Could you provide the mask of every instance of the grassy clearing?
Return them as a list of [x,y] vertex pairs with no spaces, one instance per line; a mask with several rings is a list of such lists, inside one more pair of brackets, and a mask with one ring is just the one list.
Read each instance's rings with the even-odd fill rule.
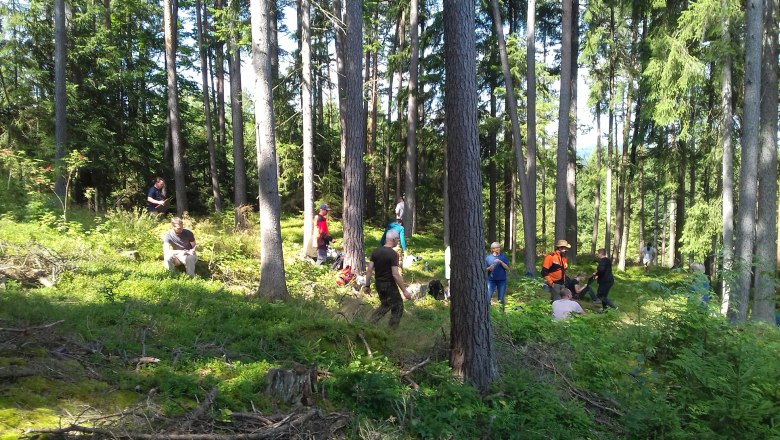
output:
[[[449,328],[449,305],[429,299],[408,303],[399,331],[388,331],[385,321],[375,328],[364,321],[379,301],[336,286],[334,272],[298,259],[303,228],[300,216],[285,217],[282,224],[288,285],[292,298],[285,302],[269,302],[252,296],[259,272],[257,231],[232,232],[232,213],[184,221],[194,231],[201,250],[196,279],[169,273],[162,266],[159,236],[169,227],[141,213],[112,213],[100,219],[74,212],[79,221],[60,228],[48,223],[0,219],[0,259],[44,246],[72,265],[72,271],[61,274],[55,288],[29,287],[10,280],[0,292],[0,328],[23,328],[65,320],[54,327],[22,333],[0,333],[0,372],[33,371],[23,376],[0,378],[0,432],[4,438],[16,438],[29,429],[79,423],[132,408],[147,415],[171,419],[191,413],[212,387],[219,391],[208,416],[215,421],[230,421],[230,413],[256,410],[269,414],[291,410],[266,396],[266,373],[272,368],[289,368],[293,363],[314,364],[327,373],[315,403],[323,409],[350,412],[353,420],[344,432],[350,438],[742,438],[765,438],[780,435],[780,362],[776,356],[780,346],[778,330],[760,326],[730,327],[689,292],[687,274],[658,269],[649,275],[634,267],[618,275],[611,296],[621,310],[554,323],[542,284],[511,272],[507,313],[493,306],[494,348],[501,379],[485,399],[451,378],[446,364]],[[443,253],[440,239],[420,234],[410,241],[410,252],[427,260],[404,272],[407,282],[443,278]],[[412,375],[418,389],[411,388],[400,372],[428,358],[432,360]],[[382,230],[366,227],[368,250],[377,245]],[[573,271],[593,272],[596,263],[584,259]],[[120,253],[131,249],[139,251],[139,260],[130,260]],[[340,223],[330,222],[331,234],[340,239]],[[141,355],[159,359],[158,363],[138,364]]]

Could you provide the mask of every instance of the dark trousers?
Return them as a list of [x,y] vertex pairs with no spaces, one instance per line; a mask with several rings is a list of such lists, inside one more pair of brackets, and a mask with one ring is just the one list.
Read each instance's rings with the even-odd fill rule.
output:
[[608,295],[609,291],[615,282],[607,284],[599,284],[598,291],[598,296],[602,303],[603,308],[605,311],[608,307],[617,308],[617,306],[609,300]]
[[376,324],[388,311],[391,312],[389,323],[390,328],[397,328],[403,315],[404,309],[403,300],[395,282],[376,281],[375,286],[377,292],[380,300],[380,306],[374,311],[370,317],[370,322]]
[[578,293],[573,292],[575,297],[574,299],[578,299],[576,300],[583,299],[587,294],[591,299],[591,300],[595,302],[597,298],[595,293],[594,293],[592,288],[590,286],[586,286],[585,288]]

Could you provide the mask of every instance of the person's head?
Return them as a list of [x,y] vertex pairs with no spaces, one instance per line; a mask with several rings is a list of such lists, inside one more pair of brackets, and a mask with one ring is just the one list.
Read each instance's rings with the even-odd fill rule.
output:
[[392,230],[387,231],[385,238],[385,246],[392,247],[393,247],[398,244],[400,240],[400,236],[398,231],[394,230],[390,229]]
[[646,249],[649,250],[651,249],[651,244],[649,243],[646,244]]
[[561,298],[564,299],[570,299],[573,297],[572,292],[567,288],[565,288],[561,290]]
[[319,215],[324,216],[328,215],[326,214],[332,209],[326,204],[324,203],[319,206],[319,212],[318,210]]
[[579,272],[576,276],[575,278],[579,281],[580,281],[584,280],[586,276],[585,273],[581,272]]
[[606,250],[603,248],[597,250],[597,254],[598,258],[602,258],[606,257]]
[[404,198],[401,196],[399,196],[397,200],[397,204],[398,203],[404,202]]
[[154,186],[158,189],[162,189],[165,185],[164,179],[163,179],[160,177],[156,177],[154,180]]
[[501,250],[501,246],[500,243],[496,242],[493,242],[490,246],[491,251],[493,254],[498,255],[499,254]]
[[561,239],[557,241],[555,246],[557,251],[562,254],[566,254],[566,253],[571,246],[568,242],[568,241],[564,239]]
[[403,220],[399,218],[399,219],[394,220],[395,222],[396,223],[400,225],[403,225]]
[[175,217],[171,220],[171,224],[172,228],[177,235],[181,233],[184,228],[183,227],[183,222],[181,218],[179,217]]

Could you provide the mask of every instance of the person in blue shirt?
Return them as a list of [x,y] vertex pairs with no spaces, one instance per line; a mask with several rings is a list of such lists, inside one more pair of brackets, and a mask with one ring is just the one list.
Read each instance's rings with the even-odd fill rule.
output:
[[155,177],[153,185],[149,189],[147,195],[147,210],[150,212],[160,213],[164,212],[165,204],[165,197],[162,191],[165,186],[164,180],[160,177]]
[[491,243],[491,253],[485,257],[484,262],[488,275],[487,288],[488,286],[488,302],[492,297],[493,291],[497,290],[498,299],[503,309],[505,305],[505,295],[507,283],[507,273],[509,270],[509,261],[505,254],[501,253],[501,245],[497,242]]
[[380,240],[380,246],[384,246],[386,240],[387,232],[391,230],[394,230],[398,232],[400,237],[400,247],[405,254],[406,250],[406,245],[404,233],[403,220],[398,219],[389,223],[386,228],[383,235]]

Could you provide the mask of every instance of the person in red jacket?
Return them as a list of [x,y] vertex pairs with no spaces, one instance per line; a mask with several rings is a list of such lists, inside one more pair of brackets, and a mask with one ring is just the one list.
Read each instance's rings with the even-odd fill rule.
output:
[[542,267],[542,275],[545,279],[547,285],[550,289],[551,293],[551,301],[555,301],[561,299],[561,293],[565,286],[567,279],[566,272],[568,265],[566,256],[567,250],[572,246],[565,240],[561,239],[556,242],[555,251],[545,256]]
[[313,235],[313,240],[316,241],[317,255],[316,265],[320,265],[327,259],[327,247],[333,239],[329,234],[327,223],[327,218],[330,208],[327,204],[321,204],[317,213],[314,218],[315,232]]

